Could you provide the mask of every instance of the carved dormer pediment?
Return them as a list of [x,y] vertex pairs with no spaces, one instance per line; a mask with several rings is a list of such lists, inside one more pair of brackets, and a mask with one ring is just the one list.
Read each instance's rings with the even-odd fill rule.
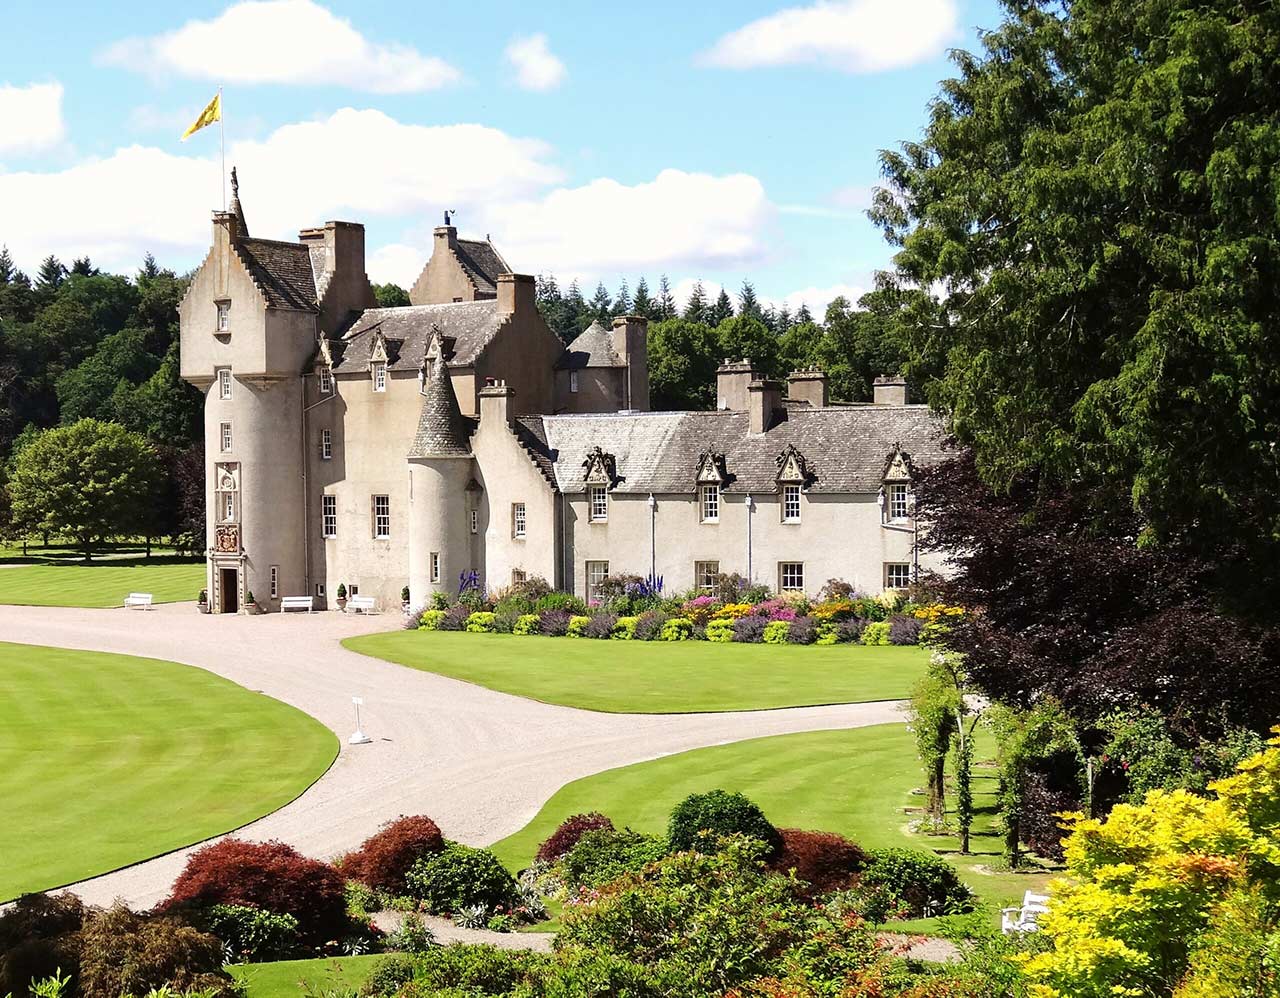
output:
[[915,472],[910,455],[902,450],[900,444],[895,444],[894,450],[887,456],[884,471],[882,477],[885,482],[910,482],[915,478]]
[[815,480],[816,475],[804,456],[794,444],[788,444],[786,448],[776,457],[776,465],[778,469],[775,481],[780,485],[785,484],[799,484],[805,489]]
[[382,332],[381,328],[374,329],[370,351],[370,364],[387,363],[389,359],[387,343],[386,339]]
[[328,367],[332,368],[333,362],[332,351],[327,337],[323,337],[319,340],[318,357],[318,366]]
[[695,477],[695,486],[718,484],[722,487],[729,482],[730,478],[727,469],[724,454],[713,450],[708,450],[700,456]]
[[616,485],[619,480],[616,474],[616,465],[614,455],[605,452],[597,445],[589,453],[582,466],[584,470],[584,483],[588,486],[604,486],[611,488]]

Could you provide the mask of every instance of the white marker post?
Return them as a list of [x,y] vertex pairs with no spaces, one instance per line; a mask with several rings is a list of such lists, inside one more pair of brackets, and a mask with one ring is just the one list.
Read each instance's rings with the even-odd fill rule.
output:
[[353,745],[366,744],[371,743],[372,739],[362,731],[360,719],[360,708],[364,700],[360,697],[353,697],[352,702],[355,707],[356,723],[356,729],[349,739],[349,744]]

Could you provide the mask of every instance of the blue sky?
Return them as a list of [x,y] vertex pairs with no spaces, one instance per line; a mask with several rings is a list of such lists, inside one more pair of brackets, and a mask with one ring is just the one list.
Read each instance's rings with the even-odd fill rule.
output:
[[336,216],[366,223],[370,277],[408,283],[427,255],[431,228],[452,207],[463,235],[491,235],[515,269],[607,283],[665,272],[681,288],[696,278],[735,290],[749,277],[764,297],[821,308],[834,292],[857,293],[890,252],[863,214],[869,188],[877,182],[877,150],[918,136],[939,80],[950,74],[947,47],[975,48],[978,27],[995,27],[999,12],[991,0],[829,0],[821,2],[652,3],[627,9],[595,3],[404,3],[334,0],[50,5],[13,0],[6,6],[5,60],[0,67],[0,238],[28,270],[44,255],[90,253],[101,265],[131,270],[146,250],[180,270],[200,262],[208,243],[209,211],[220,204],[216,126],[180,143],[177,136],[222,83],[229,165],[238,165],[248,222],[255,235],[292,239],[296,230]]

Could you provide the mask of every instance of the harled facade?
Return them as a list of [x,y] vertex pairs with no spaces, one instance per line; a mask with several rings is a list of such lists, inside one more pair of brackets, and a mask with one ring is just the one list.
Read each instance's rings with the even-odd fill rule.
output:
[[537,313],[533,277],[513,273],[491,242],[459,239],[452,224],[436,228],[433,251],[403,308],[378,308],[365,272],[363,226],[341,221],[302,231],[296,243],[251,238],[233,177],[232,210],[214,214],[213,244],[181,305],[182,376],[205,392],[210,603],[217,613],[241,610],[250,592],[262,609],[278,609],[282,596],[308,595],[331,607],[339,584],[388,608],[399,606],[404,585],[418,606],[435,590],[456,591],[460,574],[475,572],[490,590],[533,575],[584,596],[608,573],[659,574],[670,592],[706,583],[718,573],[737,572],[776,588],[815,592],[830,578],[843,578],[870,592],[907,583],[918,561],[910,490],[913,470],[941,455],[941,427],[924,406],[909,404],[900,379],[878,379],[874,404],[831,405],[821,372],[795,372],[784,386],[759,377],[745,361],[721,366],[715,412],[650,412],[645,319],[618,317],[608,330],[595,323],[566,348]]

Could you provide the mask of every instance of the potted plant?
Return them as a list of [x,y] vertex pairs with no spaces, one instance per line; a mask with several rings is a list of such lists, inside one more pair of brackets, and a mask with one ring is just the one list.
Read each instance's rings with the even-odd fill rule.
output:
[[347,590],[344,583],[339,583],[336,592],[336,602],[339,610],[345,612],[345,607],[347,603]]
[[246,611],[250,614],[256,615],[261,612],[261,608],[257,605],[252,591],[247,591],[245,601]]
[[402,606],[405,613],[408,613],[410,609],[410,589],[407,585],[402,588],[401,594],[402,602]]
[[198,608],[200,612],[206,614],[210,612],[207,589],[202,588],[199,593],[198,598]]

